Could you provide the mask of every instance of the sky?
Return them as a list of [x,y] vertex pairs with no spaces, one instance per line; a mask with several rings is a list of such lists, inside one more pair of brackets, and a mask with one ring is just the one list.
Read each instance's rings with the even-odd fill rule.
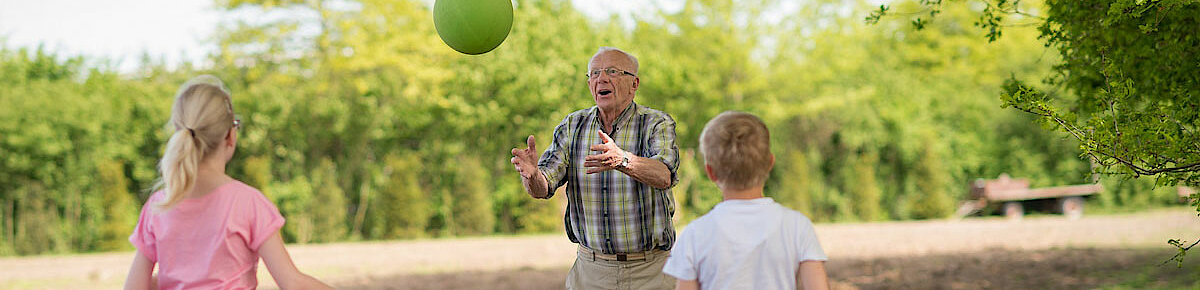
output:
[[201,59],[216,46],[206,45],[205,38],[211,35],[219,20],[219,14],[211,8],[211,0],[107,0],[101,1],[67,0],[0,0],[0,35],[7,48],[35,48],[39,45],[61,55],[81,55],[107,58],[120,64],[122,69],[134,68],[143,52],[165,59],[169,63]]
[[[92,59],[108,59],[119,71],[128,72],[136,69],[141,56],[144,52],[157,59],[161,58],[168,64],[177,64],[187,60],[198,62],[216,47],[208,41],[222,19],[222,15],[214,9],[211,0],[0,0],[0,42],[9,49],[25,47],[32,49],[40,45],[49,51],[66,56],[82,55]],[[613,13],[629,16],[648,9],[637,9],[646,6],[645,1],[631,0],[572,0],[574,5],[587,16],[603,20]],[[661,0],[668,7],[679,1]],[[431,4],[434,0],[422,0]]]

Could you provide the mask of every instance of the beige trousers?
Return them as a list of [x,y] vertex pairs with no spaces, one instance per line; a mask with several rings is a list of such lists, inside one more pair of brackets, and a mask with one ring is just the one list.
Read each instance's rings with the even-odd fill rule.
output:
[[670,252],[656,249],[650,252],[645,260],[633,261],[610,261],[598,259],[594,260],[591,256],[584,257],[584,255],[577,252],[577,257],[566,279],[566,288],[573,290],[609,289],[616,290],[643,290],[674,289],[676,280],[672,276],[665,275],[662,271],[668,256]]

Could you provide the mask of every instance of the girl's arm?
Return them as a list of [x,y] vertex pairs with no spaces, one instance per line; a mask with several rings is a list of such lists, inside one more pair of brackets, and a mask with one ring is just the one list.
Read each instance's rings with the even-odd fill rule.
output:
[[157,289],[157,284],[154,280],[152,274],[155,264],[156,263],[147,258],[139,249],[136,253],[125,282],[124,289],[131,290]]
[[827,274],[824,265],[825,261],[813,260],[808,260],[800,263],[797,273],[800,283],[800,288],[808,290],[826,289],[830,289]]
[[686,280],[678,279],[675,290],[696,290],[701,289],[699,285],[698,280]]
[[331,287],[308,275],[301,272],[296,268],[285,247],[282,239],[278,232],[277,232],[259,247],[258,252],[278,286],[282,289],[288,290],[295,289],[332,289]]

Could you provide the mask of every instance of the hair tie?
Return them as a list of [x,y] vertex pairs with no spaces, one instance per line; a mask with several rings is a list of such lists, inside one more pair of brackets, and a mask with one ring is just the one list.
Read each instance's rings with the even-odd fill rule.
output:
[[195,138],[195,131],[193,129],[189,128],[187,128],[193,138]]

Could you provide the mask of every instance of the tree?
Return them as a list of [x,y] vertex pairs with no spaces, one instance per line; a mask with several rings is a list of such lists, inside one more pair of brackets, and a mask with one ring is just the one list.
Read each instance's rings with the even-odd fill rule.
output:
[[944,218],[954,211],[954,202],[950,197],[947,189],[949,176],[944,168],[940,168],[942,156],[938,156],[939,150],[935,150],[932,144],[926,143],[915,168],[916,196],[911,207],[913,217],[923,219]]
[[493,189],[489,181],[493,179],[487,173],[481,163],[476,158],[459,158],[455,167],[457,171],[455,178],[456,185],[451,188],[452,196],[451,200],[452,232],[457,235],[478,235],[491,233],[494,227],[495,219],[489,194]]
[[806,214],[811,219],[815,221],[827,220],[831,217],[823,211],[819,211],[815,206],[817,197],[825,196],[824,186],[818,174],[813,174],[814,169],[811,160],[815,159],[801,150],[795,150],[777,157],[777,164],[773,171],[773,175],[787,175],[777,178],[780,189],[773,190],[774,198],[782,205]]
[[314,242],[330,242],[340,240],[346,236],[347,230],[346,226],[348,214],[344,192],[338,184],[336,179],[337,167],[332,161],[326,158],[321,160],[317,168],[313,170],[313,202],[309,210],[312,214],[312,218],[314,226]]
[[104,205],[103,210],[103,218],[100,222],[97,250],[112,250],[125,249],[129,247],[127,240],[130,231],[137,223],[138,208],[134,203],[134,198],[128,191],[129,186],[124,174],[124,164],[114,161],[101,162],[98,169],[101,189],[100,199]]
[[307,243],[313,240],[314,226],[314,215],[310,210],[313,204],[313,186],[307,177],[301,176],[288,181],[272,183],[271,187],[263,191],[277,206],[282,216],[286,217],[286,222],[280,230],[281,235],[287,242]]
[[370,223],[367,227],[368,237],[385,238],[409,238],[425,236],[424,231],[432,213],[427,192],[418,178],[418,174],[423,170],[422,162],[416,155],[387,155],[384,159],[385,166],[383,173],[387,178],[378,195],[375,195],[376,201],[372,202],[372,209],[367,209]]
[[843,171],[843,174],[853,182],[846,185],[853,201],[855,212],[858,218],[867,221],[875,221],[885,217],[881,214],[880,203],[881,190],[876,177],[876,172],[873,166],[877,161],[877,156],[871,152],[857,157],[850,163],[853,164]]
[[[964,6],[949,6],[918,32],[906,20],[884,19],[879,30],[863,23],[844,7],[866,8],[866,1],[692,0],[679,8],[602,20],[587,18],[565,0],[518,1],[510,37],[496,50],[476,57],[456,53],[441,42],[432,24],[431,1],[355,0],[219,0],[215,5],[230,15],[213,39],[219,49],[202,65],[171,68],[147,56],[138,72],[123,75],[88,65],[95,60],[63,57],[41,51],[0,49],[0,129],[0,213],[3,217],[0,254],[29,254],[96,250],[121,243],[115,212],[145,203],[169,129],[163,130],[177,86],[200,73],[218,75],[232,88],[234,109],[242,120],[237,154],[228,167],[228,174],[262,190],[289,220],[282,232],[288,242],[405,238],[447,234],[561,232],[563,199],[533,200],[525,193],[505,156],[533,133],[544,143],[564,115],[593,105],[583,75],[588,58],[601,46],[617,46],[641,59],[639,103],[668,112],[675,118],[681,156],[678,185],[673,190],[681,223],[708,212],[721,198],[717,188],[703,176],[702,160],[694,153],[701,127],[714,115],[727,109],[758,113],[772,132],[772,147],[779,160],[766,184],[766,194],[818,221],[913,218],[924,176],[936,174],[950,199],[963,182],[1007,172],[1040,177],[1033,182],[1048,185],[1085,180],[1091,163],[1073,151],[1079,144],[1061,133],[1043,130],[1030,134],[1032,115],[1002,109],[995,95],[1008,75],[1027,82],[1049,74],[1058,56],[1037,43],[1034,29],[1010,30],[990,44],[971,23],[979,13]],[[1159,199],[1125,197],[1147,186],[1145,181],[1101,203],[1114,206],[1154,205]],[[111,206],[125,192],[134,206]],[[918,163],[932,170],[918,175]]]
[[[1183,185],[1192,186],[1200,185],[1200,134],[1196,125],[1200,119],[1200,74],[1196,73],[1200,57],[1200,37],[1196,37],[1195,28],[1200,21],[1200,0],[1094,0],[1088,1],[1046,0],[1044,16],[1038,13],[1038,8],[1018,0],[986,0],[976,25],[987,30],[986,38],[993,41],[1001,36],[1005,27],[1021,23],[1038,25],[1046,46],[1056,48],[1062,56],[1062,61],[1040,86],[1013,79],[1008,82],[1001,97],[1005,106],[1035,115],[1047,127],[1070,134],[1081,143],[1080,150],[1099,165],[1094,170],[1099,173],[1152,178],[1161,186]],[[917,29],[922,28],[944,8],[942,0],[922,0],[919,5],[925,8],[912,22]],[[1187,245],[1184,241],[1173,239],[1169,243],[1181,250],[1173,259],[1182,264],[1182,255],[1200,241]],[[875,23],[890,12],[885,4],[866,19]],[[1193,194],[1193,204],[1200,213],[1200,194]]]

